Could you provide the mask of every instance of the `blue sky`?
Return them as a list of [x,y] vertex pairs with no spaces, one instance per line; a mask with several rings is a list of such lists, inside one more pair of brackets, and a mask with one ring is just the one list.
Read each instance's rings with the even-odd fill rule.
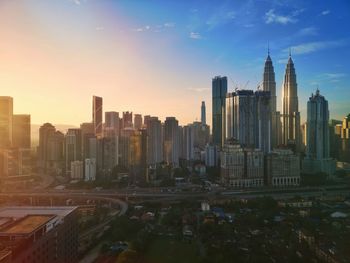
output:
[[[276,1],[131,1],[122,1],[116,4],[116,8],[121,8],[134,22],[141,30],[144,25],[151,27],[143,30],[153,37],[157,36],[151,32],[155,25],[165,21],[174,26],[172,33],[177,35],[178,49],[189,59],[189,63],[197,63],[196,67],[204,68],[213,74],[227,75],[232,79],[231,86],[244,87],[247,82],[246,88],[255,89],[261,79],[262,70],[268,43],[275,68],[278,94],[279,95],[289,48],[291,48],[294,62],[296,67],[299,90],[300,110],[305,114],[306,102],[308,97],[318,86],[330,103],[331,116],[340,118],[350,111],[350,66],[348,62],[350,58],[350,1]],[[198,87],[194,85],[196,91],[208,91],[206,87]],[[208,80],[208,75],[202,77]]]
[[[26,45],[15,47],[23,56],[32,55],[38,45],[44,59],[25,61],[28,68],[39,70],[21,79],[34,87],[26,90],[13,88],[22,85],[15,76],[22,73],[18,68],[0,65],[0,72],[6,73],[7,82],[0,82],[8,94],[17,98],[17,109],[23,112],[29,104],[37,104],[31,93],[49,94],[46,90],[54,90],[56,98],[65,98],[66,106],[55,113],[45,116],[42,108],[31,109],[33,123],[48,121],[73,124],[89,120],[92,94],[104,96],[104,110],[131,110],[137,113],[157,115],[163,119],[167,116],[177,116],[182,125],[200,118],[200,102],[205,99],[207,106],[207,119],[211,121],[211,78],[217,75],[227,75],[230,80],[230,91],[235,87],[255,89],[261,81],[264,62],[269,44],[276,75],[278,102],[279,108],[282,81],[289,48],[291,48],[296,69],[299,95],[299,109],[305,118],[306,103],[310,95],[318,87],[329,102],[331,117],[341,119],[350,112],[350,55],[350,1],[345,0],[323,1],[284,1],[280,0],[264,1],[239,0],[235,1],[184,0],[173,1],[149,0],[119,1],[103,0],[40,0],[16,1],[4,0],[2,17],[0,31],[4,36],[6,28],[1,26],[20,21],[7,36],[11,45],[18,43],[12,32],[29,36],[20,38]],[[51,77],[37,82],[43,69],[52,69]],[[54,99],[44,99],[41,107],[49,107],[57,103]],[[11,47],[0,45],[0,52],[6,53]],[[78,97],[81,102],[80,107],[73,106]],[[82,87],[77,88],[83,78],[85,82]],[[68,113],[76,110],[75,116]]]

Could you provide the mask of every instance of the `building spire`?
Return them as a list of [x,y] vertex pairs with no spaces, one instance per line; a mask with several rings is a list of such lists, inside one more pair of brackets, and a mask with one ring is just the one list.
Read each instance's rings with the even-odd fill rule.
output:
[[289,47],[289,57],[291,57],[291,47]]
[[270,54],[269,41],[268,42],[268,57]]

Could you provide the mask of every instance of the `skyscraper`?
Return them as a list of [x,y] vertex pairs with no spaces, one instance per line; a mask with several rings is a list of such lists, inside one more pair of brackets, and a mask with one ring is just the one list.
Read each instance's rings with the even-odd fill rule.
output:
[[120,127],[119,118],[119,113],[117,112],[112,111],[110,112],[105,112],[105,116],[104,135],[106,137],[115,137],[119,136]]
[[213,143],[221,147],[223,146],[225,138],[225,122],[224,118],[225,114],[225,108],[227,88],[227,77],[216,76],[212,80],[212,125]]
[[17,115],[13,115],[13,141],[12,146],[14,147],[30,149],[31,145],[31,119],[30,115],[24,115],[15,114]]
[[202,101],[201,108],[201,121],[202,125],[206,125],[206,110],[205,101]]
[[81,161],[82,159],[82,138],[81,129],[68,129],[65,139],[65,147],[66,167],[66,171],[70,171],[72,161]]
[[133,113],[128,111],[124,112],[123,113],[123,118],[122,116],[123,122],[123,128],[133,128]]
[[317,89],[315,94],[312,94],[307,104],[307,129],[306,152],[306,157],[303,162],[303,171],[309,173],[324,172],[331,176],[335,171],[335,162],[330,158],[329,135],[329,118],[328,101],[320,93],[318,89]]
[[103,115],[103,100],[101,97],[93,96],[93,117],[94,131],[96,136],[98,137],[102,137],[103,127],[103,119],[102,121]]
[[137,130],[141,129],[142,125],[142,115],[140,114],[134,114],[134,128]]
[[39,167],[45,170],[48,168],[49,153],[49,140],[50,138],[56,131],[55,127],[50,123],[44,123],[39,129],[39,137],[38,156],[38,161]]
[[299,151],[300,147],[300,113],[298,109],[298,101],[297,86],[296,75],[293,61],[292,60],[291,55],[289,55],[288,63],[287,63],[282,90],[282,141],[283,145],[290,146],[297,152]]
[[12,132],[13,104],[13,98],[11,97],[1,96],[0,99],[0,148],[4,148],[11,147],[12,143]]
[[163,151],[162,130],[162,125],[160,120],[156,117],[150,117],[147,122],[148,147],[148,152],[147,157],[148,155],[148,162],[147,160],[148,165],[153,166],[163,161],[163,154],[162,156]]
[[343,126],[339,127],[341,140],[341,147],[340,156],[340,160],[346,162],[350,162],[350,114],[348,114],[343,120],[342,125]]
[[270,93],[271,98],[270,102],[271,116],[271,147],[275,147],[278,143],[278,136],[280,125],[280,114],[277,110],[276,101],[276,89],[275,74],[273,64],[271,59],[269,49],[268,51],[268,55],[265,62],[264,69],[263,77],[262,88],[265,91],[269,91]]
[[164,126],[164,151],[165,161],[170,164],[172,164],[176,168],[179,164],[179,129],[178,122],[175,117],[166,117],[165,123]]

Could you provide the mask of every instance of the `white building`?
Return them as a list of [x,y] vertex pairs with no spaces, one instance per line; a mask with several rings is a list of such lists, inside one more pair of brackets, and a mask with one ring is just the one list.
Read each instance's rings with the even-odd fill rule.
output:
[[75,161],[71,162],[71,179],[78,180],[82,180],[83,178],[83,162],[81,161]]
[[90,159],[85,159],[85,181],[95,181],[96,179],[96,159],[92,158]]

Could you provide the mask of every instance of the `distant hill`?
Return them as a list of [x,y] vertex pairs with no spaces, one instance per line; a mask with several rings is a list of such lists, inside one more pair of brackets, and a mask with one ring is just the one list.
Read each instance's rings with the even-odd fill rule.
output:
[[[39,139],[39,128],[43,125],[41,124],[32,124],[31,127],[31,133],[32,147],[36,147],[38,145]],[[64,133],[70,128],[77,128],[77,126],[70,125],[64,124],[53,124],[56,128],[58,130]]]

